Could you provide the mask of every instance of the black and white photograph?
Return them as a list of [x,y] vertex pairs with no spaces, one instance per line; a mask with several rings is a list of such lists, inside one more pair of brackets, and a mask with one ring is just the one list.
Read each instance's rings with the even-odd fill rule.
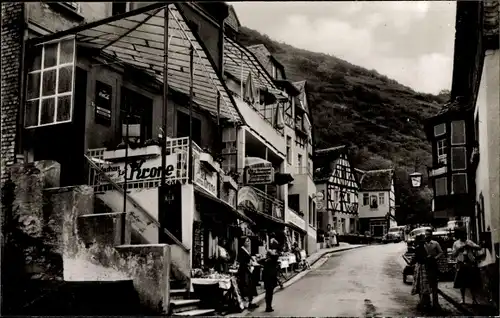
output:
[[500,0],[417,1],[196,1],[160,2],[1,2],[1,159],[0,316],[44,316],[411,317],[499,316],[500,170]]

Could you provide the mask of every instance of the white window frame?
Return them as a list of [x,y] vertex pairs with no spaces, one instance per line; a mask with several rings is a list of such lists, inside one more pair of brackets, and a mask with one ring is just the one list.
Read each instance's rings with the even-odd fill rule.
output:
[[[442,163],[446,164],[447,162],[447,155],[446,151],[447,147],[446,143],[446,139],[441,139],[436,141],[436,151],[438,162],[438,163]],[[441,152],[440,150],[442,150],[442,154]]]
[[[466,170],[467,168],[467,150],[465,146],[462,146],[458,147],[452,147],[451,150],[451,170],[453,171],[457,171]],[[458,168],[456,168],[452,165],[454,165],[453,151],[459,149],[463,150],[464,154],[464,167]]]
[[[363,193],[363,205],[365,206],[369,206],[370,204],[370,195],[367,193]],[[366,198],[368,199],[368,203],[367,201],[366,205],[364,199]]]
[[[446,123],[442,123],[442,124],[435,125],[434,128],[434,136],[436,137],[441,136],[445,134],[446,134]],[[438,127],[441,127],[442,126],[444,127],[444,131],[443,132],[438,134],[436,131],[437,126]]]
[[[28,72],[27,79],[30,74],[40,74],[39,85],[40,85],[38,97],[26,100],[24,107],[25,114],[27,114],[27,106],[29,102],[38,100],[38,116],[37,125],[27,126],[26,117],[24,119],[24,126],[26,129],[30,129],[55,125],[60,124],[68,123],[72,121],[73,110],[74,106],[74,98],[73,94],[75,89],[76,42],[75,36],[71,36],[60,39],[39,44],[36,46],[42,46],[40,69]],[[59,69],[69,66],[72,66],[71,87],[71,91],[62,93],[58,93],[59,85]],[[40,124],[42,113],[42,101],[53,97],[55,100],[54,105],[55,109],[53,122],[45,124]],[[56,69],[55,88],[55,94],[46,96],[42,96],[43,86],[43,76],[46,71],[52,71]],[[66,41],[73,38],[73,59],[71,63],[59,64],[60,56],[60,43]],[[69,119],[64,121],[57,121],[58,109],[58,98],[65,96],[71,96],[70,101],[70,108]],[[56,65],[44,69],[45,49],[45,45],[57,43]],[[26,88],[26,95],[27,93],[27,86]]]
[[378,193],[378,204],[380,205],[384,205],[385,203],[385,193]]
[[[455,121],[452,121],[450,125],[451,127],[450,141],[451,145],[465,145],[466,143],[467,136],[466,135],[466,124],[464,120],[459,120]],[[453,142],[454,130],[454,124],[455,122],[459,122],[463,123],[463,137],[464,141],[461,143],[455,143]]]
[[451,194],[455,194],[454,187],[453,177],[456,176],[460,175],[464,175],[465,177],[465,192],[463,193],[458,193],[460,194],[464,194],[468,193],[468,186],[467,173],[453,173],[455,174],[451,174]]

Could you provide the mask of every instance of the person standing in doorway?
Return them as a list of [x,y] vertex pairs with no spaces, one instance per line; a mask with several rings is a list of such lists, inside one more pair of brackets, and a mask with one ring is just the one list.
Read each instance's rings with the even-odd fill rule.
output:
[[425,243],[424,245],[427,252],[427,262],[426,266],[428,279],[432,294],[432,304],[435,310],[440,308],[438,300],[438,273],[439,275],[438,259],[443,256],[443,252],[441,247],[439,243],[432,239],[432,230],[428,228],[425,232]]

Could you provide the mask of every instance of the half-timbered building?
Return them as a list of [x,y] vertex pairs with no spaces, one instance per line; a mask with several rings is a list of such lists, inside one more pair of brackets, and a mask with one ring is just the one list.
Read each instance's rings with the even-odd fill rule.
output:
[[377,170],[365,171],[357,170],[360,175],[359,180],[360,184],[359,199],[360,203],[359,208],[359,217],[360,233],[364,233],[369,232],[370,235],[376,237],[383,237],[387,232],[390,227],[397,226],[395,219],[395,199],[393,169],[385,169],[383,170]]
[[315,151],[314,165],[315,169],[314,176],[314,180],[318,192],[315,199],[318,203],[318,226],[322,231],[326,231],[328,223],[340,234],[348,234],[357,232],[358,226],[358,198],[359,184],[349,157],[347,147],[344,145]]

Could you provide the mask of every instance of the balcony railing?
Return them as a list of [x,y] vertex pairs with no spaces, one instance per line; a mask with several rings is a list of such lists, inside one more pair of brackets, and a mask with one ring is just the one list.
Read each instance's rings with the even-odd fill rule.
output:
[[255,191],[259,201],[258,203],[259,205],[258,209],[260,213],[261,212],[279,219],[284,220],[284,202],[281,200],[271,196],[259,189],[254,187],[250,187]]
[[[167,162],[167,169],[166,184],[185,184],[188,182],[189,170],[188,158],[189,152],[189,137],[176,138],[168,139],[166,148]],[[218,168],[218,164],[214,163],[211,155],[203,151],[197,144],[193,142],[193,164],[191,169],[194,169],[193,174],[193,182],[207,191],[218,198],[218,183],[223,172]],[[139,165],[149,161],[146,169],[149,173],[147,177],[137,177],[140,166],[138,167],[135,159],[129,158],[129,166],[127,176],[127,189],[140,188],[152,188],[159,187],[161,176],[161,156],[153,158],[139,161]],[[111,180],[117,184],[124,185],[124,159],[122,154],[113,160],[105,158],[106,148],[100,148],[98,149],[91,149],[86,153],[95,165],[106,172]],[[105,179],[101,175],[91,168],[89,173],[88,184],[94,187],[95,192],[101,192],[112,190],[113,186]],[[145,154],[148,147],[144,147],[137,149],[129,150],[129,157],[132,152],[137,153],[143,151]],[[210,169],[201,169],[202,164],[210,166]],[[130,163],[134,162],[136,174],[134,173]],[[117,150],[116,153],[123,150]],[[155,153],[159,154],[159,150]],[[142,175],[146,174],[142,171]]]

